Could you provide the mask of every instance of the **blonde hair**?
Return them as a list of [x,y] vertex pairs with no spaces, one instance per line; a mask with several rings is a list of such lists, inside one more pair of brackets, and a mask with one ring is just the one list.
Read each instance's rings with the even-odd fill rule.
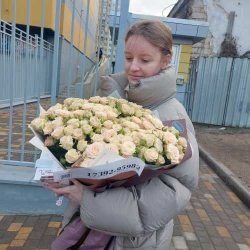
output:
[[129,29],[126,34],[125,39],[125,44],[131,36],[141,36],[143,37],[150,43],[154,46],[160,49],[161,52],[163,56],[167,55],[171,55],[172,57],[172,34],[170,28],[165,24],[161,21],[153,20],[146,20],[142,21],[139,21],[133,24]]

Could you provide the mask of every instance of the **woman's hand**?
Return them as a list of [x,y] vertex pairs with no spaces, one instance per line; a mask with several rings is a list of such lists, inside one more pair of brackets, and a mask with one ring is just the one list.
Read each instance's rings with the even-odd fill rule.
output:
[[83,192],[83,186],[80,182],[75,179],[71,179],[71,181],[75,184],[66,187],[60,188],[50,188],[50,190],[56,194],[58,196],[63,196],[70,199],[73,203],[80,205],[81,203],[82,196]]

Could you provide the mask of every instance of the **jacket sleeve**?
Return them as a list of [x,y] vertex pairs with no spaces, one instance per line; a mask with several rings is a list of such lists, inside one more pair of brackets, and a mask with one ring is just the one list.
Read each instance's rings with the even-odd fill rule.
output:
[[92,190],[85,188],[83,195],[80,213],[81,211],[81,218],[85,225],[91,229],[116,236],[139,236],[152,232],[165,225],[170,221],[182,210],[183,210],[190,198],[191,192],[176,179],[170,176],[164,174],[144,183],[130,188],[121,187],[107,190],[102,193],[95,193]]

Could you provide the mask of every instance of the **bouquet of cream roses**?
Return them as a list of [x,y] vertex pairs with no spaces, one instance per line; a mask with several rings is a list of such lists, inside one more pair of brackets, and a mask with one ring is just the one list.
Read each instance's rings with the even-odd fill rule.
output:
[[134,157],[138,157],[147,164],[163,166],[163,165],[176,164],[180,163],[184,156],[187,146],[187,140],[183,137],[181,137],[179,131],[172,127],[164,126],[162,122],[147,109],[143,109],[141,106],[123,99],[119,99],[112,97],[102,97],[96,96],[89,99],[69,98],[65,100],[63,104],[57,104],[49,109],[31,122],[31,126],[42,135],[46,145],[65,168],[69,168],[78,163],[77,167],[87,167],[91,166],[95,158],[106,148],[125,158]]

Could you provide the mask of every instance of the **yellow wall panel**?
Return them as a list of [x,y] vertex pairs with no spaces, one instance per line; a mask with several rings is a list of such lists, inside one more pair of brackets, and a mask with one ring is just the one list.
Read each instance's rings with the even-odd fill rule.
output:
[[189,65],[190,61],[190,53],[183,53],[182,51],[180,58],[180,62],[184,63],[188,63]]
[[[45,28],[49,28],[54,30],[56,0],[46,0],[45,3],[45,11],[44,24]],[[41,27],[41,18],[42,0],[37,0],[35,1],[31,1],[30,23],[31,26]],[[16,1],[16,23],[26,25],[27,23],[27,0],[20,0]],[[12,1],[8,0],[3,0],[2,5],[2,18],[7,22],[11,22],[12,20]]]
[[179,66],[178,74],[184,73],[188,73],[189,71],[189,64],[185,63],[180,63]]
[[184,77],[184,83],[187,83],[189,74],[185,73],[180,74]]
[[[95,0],[90,0],[90,13],[92,20],[94,17],[94,12],[95,4]],[[86,8],[87,10],[87,2],[89,1],[85,0]]]
[[[73,42],[74,46],[80,50],[82,53],[84,50],[84,32],[80,26],[78,22],[75,21],[74,35]],[[87,56],[89,56],[90,58],[91,52],[91,42],[87,37],[87,43],[86,52]]]
[[182,45],[182,52],[185,53],[189,53],[190,54],[192,49],[192,45]]
[[189,73],[190,58],[192,47],[192,45],[182,45],[181,48],[180,63],[179,61],[178,75],[183,76],[184,82],[185,84],[188,81]]
[[1,18],[5,21],[7,22],[11,22],[12,18],[12,2],[8,0],[2,0],[1,14]]
[[62,3],[61,8],[61,15],[60,34],[64,36],[68,41],[70,41],[71,35],[71,28],[72,16],[71,12],[64,3]]

